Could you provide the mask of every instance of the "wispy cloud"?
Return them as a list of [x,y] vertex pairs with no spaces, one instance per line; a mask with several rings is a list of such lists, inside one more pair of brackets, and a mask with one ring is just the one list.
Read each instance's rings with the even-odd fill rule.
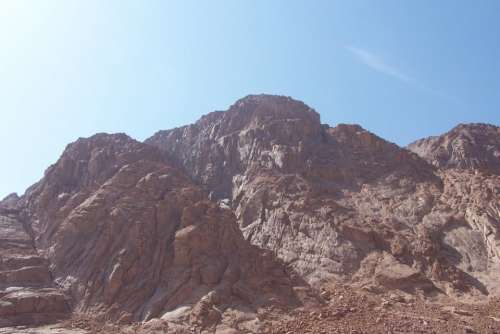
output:
[[459,103],[460,101],[456,98],[449,95],[439,90],[431,88],[392,65],[387,62],[379,56],[371,52],[361,48],[352,46],[346,46],[345,49],[355,57],[359,61],[373,70],[397,79],[407,84],[409,84],[421,90],[436,96],[450,100]]
[[414,79],[410,76],[404,73],[395,67],[387,63],[381,58],[373,53],[363,49],[351,46],[347,46],[346,49],[352,54],[361,62],[372,69],[379,72],[396,78],[407,83],[414,82]]

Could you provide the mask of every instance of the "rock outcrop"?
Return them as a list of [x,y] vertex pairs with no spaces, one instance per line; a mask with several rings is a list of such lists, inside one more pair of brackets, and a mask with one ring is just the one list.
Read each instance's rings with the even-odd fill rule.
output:
[[0,209],[7,209],[7,210],[11,209],[15,210],[20,199],[17,193],[11,193],[2,200],[0,202]]
[[422,139],[409,145],[408,148],[439,168],[438,174],[443,181],[444,188],[440,200],[440,205],[433,210],[442,216],[445,211],[451,217],[444,232],[441,236],[443,247],[443,252],[442,256],[455,263],[464,271],[471,275],[482,288],[483,292],[498,295],[500,291],[496,278],[500,272],[500,236],[499,232],[500,224],[500,127],[486,124],[461,124],[441,136]]
[[415,141],[408,146],[408,149],[416,153],[420,156],[434,165],[441,168],[449,168],[470,169],[493,172],[500,175],[500,127],[488,124],[475,123],[477,124],[460,124],[448,132],[440,136],[430,137]]
[[20,219],[17,211],[11,208],[7,209],[0,208],[0,327],[15,325],[31,325],[47,323],[67,318],[70,313],[69,301],[66,295],[55,286],[49,269],[49,262],[36,252],[31,235],[27,231],[26,227]]
[[355,125],[340,125],[334,128],[321,124],[317,113],[302,103],[289,98],[263,95],[247,97],[235,103],[228,111],[210,114],[191,126],[158,133],[145,142],[158,146],[185,168],[192,177],[211,191],[214,198],[228,202],[235,212],[246,238],[256,245],[271,250],[312,282],[353,274],[360,266],[363,258],[372,251],[390,249],[389,230],[394,228],[411,230],[428,211],[440,191],[441,184],[430,166],[413,154],[383,140]]
[[301,102],[283,96],[251,95],[236,102],[229,110],[210,113],[192,125],[159,132],[142,143],[121,134],[100,134],[70,143],[58,161],[22,196],[10,195],[0,203],[0,326],[55,320],[76,314],[116,323],[144,322],[144,328],[168,327],[170,331],[233,333],[261,333],[289,309],[322,302],[310,287],[321,289],[333,281],[376,294],[394,290],[419,296],[441,295],[481,297],[488,294],[500,295],[496,278],[500,270],[500,178],[499,167],[500,137],[498,127],[487,125],[461,125],[442,136],[418,141],[406,149],[390,143],[357,125],[340,124],[334,127],[321,123],[319,114]]
[[[413,288],[458,292],[468,289],[484,291],[484,287],[471,276],[463,265],[441,254],[450,246],[446,242],[450,226],[456,226],[465,214],[462,208],[457,211],[447,197],[446,179],[437,168],[410,152],[384,140],[356,125],[322,126],[318,113],[302,103],[283,96],[255,95],[239,100],[225,112],[213,112],[192,125],[176,129],[159,132],[145,142],[158,147],[185,169],[190,176],[211,192],[212,198],[228,204],[236,214],[240,226],[247,240],[260,247],[271,250],[311,283],[320,284],[333,278],[354,282],[377,290],[378,282],[373,275],[389,255],[399,265],[405,265],[419,272],[420,284],[413,284]],[[485,136],[494,136],[486,146],[491,153],[498,149],[496,132]]]
[[[196,185],[180,170],[171,166],[155,147],[140,143],[122,134],[113,135],[99,134],[87,139],[81,139],[68,146],[57,163],[48,169],[43,179],[31,188],[21,200],[23,208],[22,215],[29,223],[38,252],[50,261],[51,273],[58,286],[71,297],[74,312],[93,315],[98,318],[126,323],[164,317],[172,322],[178,321],[193,328],[237,328],[251,321],[254,327],[259,328],[258,312],[270,305],[286,309],[300,304],[293,289],[294,285],[285,268],[271,253],[252,246],[244,240],[232,211],[208,200],[208,194]],[[241,306],[248,310],[242,318]],[[20,276],[11,283],[19,284]]]

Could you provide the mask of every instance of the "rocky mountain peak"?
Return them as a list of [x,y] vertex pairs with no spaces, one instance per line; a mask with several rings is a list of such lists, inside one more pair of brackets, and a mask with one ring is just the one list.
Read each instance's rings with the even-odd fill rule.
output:
[[249,95],[236,101],[229,109],[228,112],[231,113],[244,112],[249,114],[253,117],[260,118],[263,120],[301,119],[307,121],[319,123],[320,119],[320,115],[315,111],[304,103],[287,96],[283,96],[263,94],[257,95]]
[[158,147],[177,163],[181,165],[192,178],[206,185],[217,198],[229,198],[232,190],[232,177],[250,168],[263,168],[269,170],[276,168],[288,170],[294,170],[301,167],[304,157],[300,157],[322,140],[323,129],[321,124],[319,114],[302,102],[284,96],[262,95],[250,95],[237,101],[226,111],[217,111],[204,116],[194,124],[176,129],[161,131],[145,141],[145,143]]
[[99,185],[110,177],[124,164],[146,159],[159,160],[163,160],[157,149],[139,142],[122,133],[114,134],[99,133],[88,138],[80,138],[74,142],[68,145],[57,162],[46,170],[44,181],[49,182],[55,182],[61,186],[61,190],[69,193],[75,190],[79,190],[83,187],[94,187]]
[[63,207],[70,208],[80,204],[91,194],[97,190],[123,167],[141,161],[165,162],[165,159],[157,148],[139,142],[124,134],[112,134],[100,133],[87,138],[80,138],[67,146],[56,163],[49,167],[40,181],[28,189],[21,201],[26,208],[25,212],[34,223],[30,227],[36,231],[38,245],[44,245],[54,232],[52,223]]
[[[303,136],[299,139],[307,140],[310,135],[315,135],[319,133],[321,128],[320,115],[315,111],[304,103],[285,96],[263,95],[250,95],[239,100],[231,106],[224,115],[230,121],[225,126],[230,132],[254,129],[269,129],[269,131],[274,132],[274,138],[269,138],[279,142],[282,139],[287,139],[298,140],[298,136]],[[292,129],[297,132],[297,136],[293,138],[289,138],[292,134],[288,132]]]
[[3,208],[8,209],[12,209],[16,208],[17,205],[20,199],[20,198],[17,193],[12,193],[8,195],[4,198],[5,199],[0,200],[0,209]]
[[432,164],[440,168],[480,169],[496,173],[500,173],[500,127],[491,124],[475,123],[469,124],[459,124],[448,132],[442,135],[422,139],[408,145],[408,149],[414,152]]

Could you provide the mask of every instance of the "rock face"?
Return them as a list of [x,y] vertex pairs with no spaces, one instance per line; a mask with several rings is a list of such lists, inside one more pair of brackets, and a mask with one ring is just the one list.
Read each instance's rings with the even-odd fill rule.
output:
[[414,152],[437,167],[444,168],[476,169],[493,172],[499,175],[500,171],[500,127],[488,124],[460,124],[448,132],[441,136],[425,138],[417,141],[409,145],[407,148]]
[[356,125],[340,125],[334,128],[321,124],[317,113],[302,103],[289,98],[262,95],[247,97],[235,103],[228,111],[210,114],[191,126],[158,133],[145,142],[158,146],[185,168],[191,176],[211,191],[214,198],[228,200],[247,239],[259,246],[273,251],[311,282],[319,282],[335,277],[346,277],[355,273],[364,258],[373,251],[388,249],[397,228],[399,235],[411,234],[440,194],[441,182],[434,174],[432,167],[411,153],[381,139]]
[[[47,170],[43,179],[31,188],[21,200],[24,209],[22,214],[29,223],[38,252],[49,260],[52,276],[59,287],[71,297],[74,311],[120,322],[144,321],[165,316],[172,322],[179,318],[194,328],[239,327],[240,317],[237,309],[243,305],[251,311],[244,320],[253,320],[258,325],[258,310],[267,306],[272,299],[272,305],[287,308],[298,304],[291,280],[284,267],[271,253],[252,246],[244,240],[232,212],[208,200],[208,194],[198,187],[180,170],[172,167],[156,148],[137,142],[122,134],[113,135],[99,134],[87,139],[81,139],[68,146],[58,162]],[[22,276],[11,278],[12,284],[20,284]]]
[[500,247],[500,128],[494,125],[482,124],[461,124],[442,136],[426,138],[411,144],[407,147],[440,169],[438,173],[442,180],[444,186],[439,205],[434,211],[439,214],[445,212],[452,218],[446,225],[448,225],[441,237],[443,248],[443,256],[473,277],[484,292],[498,295],[500,291],[495,279],[500,271],[499,253]]
[[[186,170],[189,175],[211,192],[212,198],[228,203],[235,213],[239,224],[247,240],[260,247],[271,250],[311,283],[320,284],[333,278],[346,280],[377,289],[381,282],[373,279],[389,255],[399,265],[404,265],[419,272],[419,284],[413,284],[413,288],[428,290],[438,289],[452,293],[464,290],[485,291],[484,287],[467,270],[467,257],[453,258],[441,255],[447,250],[451,252],[449,238],[454,240],[455,226],[464,225],[468,245],[486,251],[485,238],[478,238],[474,227],[465,221],[466,209],[455,207],[454,198],[461,196],[448,187],[447,176],[411,152],[388,142],[355,125],[339,125],[334,128],[321,124],[317,113],[302,103],[286,97],[255,95],[239,100],[226,112],[215,112],[204,117],[193,125],[157,133],[145,142],[160,148]],[[488,152],[498,151],[498,133],[493,132],[470,144],[487,143]],[[466,202],[479,195],[474,191],[465,195]],[[486,205],[485,200],[480,200],[479,206]],[[498,223],[497,215],[490,219]]]
[[[202,182],[212,193],[213,198],[227,198],[232,195],[233,185],[232,177],[251,169],[263,169],[271,172],[277,169],[292,173],[304,168],[304,160],[289,160],[307,155],[307,150],[312,149],[321,132],[320,115],[302,103],[286,97],[265,96],[252,96],[239,100],[226,112],[213,112],[201,118],[196,124],[172,130],[162,131],[147,139],[146,143],[160,147],[184,167],[191,177]],[[297,152],[286,151],[294,148]]]
[[72,312],[118,323],[145,321],[150,327],[167,325],[177,330],[225,333],[264,331],[272,317],[307,303],[319,303],[309,285],[320,288],[334,281],[377,293],[394,290],[421,295],[441,294],[479,296],[498,294],[500,205],[499,128],[487,125],[462,125],[440,137],[423,139],[403,149],[355,125],[340,124],[334,127],[321,124],[319,114],[301,102],[282,96],[252,95],[238,101],[226,111],[211,112],[192,125],[159,132],[142,143],[121,134],[100,134],[69,144],[59,160],[23,196],[11,195],[0,202],[0,289],[0,325],[9,326],[20,322],[37,323],[38,319],[56,319]]
[[16,211],[12,209],[0,209],[0,327],[14,325],[41,324],[66,318],[70,311],[69,299],[55,286],[48,268],[49,264],[47,260],[39,256],[33,246],[33,240],[26,230]]
[[0,208],[5,209],[16,209],[18,203],[20,199],[18,195],[16,193],[12,193],[4,198],[1,202],[0,200]]

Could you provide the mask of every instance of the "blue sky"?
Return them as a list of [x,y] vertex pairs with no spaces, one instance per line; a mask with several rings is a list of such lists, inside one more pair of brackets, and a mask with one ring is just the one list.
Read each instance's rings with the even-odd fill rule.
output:
[[404,145],[418,138],[444,132],[460,122],[487,122],[499,125],[500,119],[500,1],[421,0],[417,1],[253,0],[200,1],[52,0],[0,0],[0,148],[2,152],[0,197],[14,191],[20,192],[40,178],[47,166],[56,161],[66,144],[80,137],[99,132],[125,132],[141,141],[158,130],[191,123],[207,112],[225,109],[237,99],[251,93],[283,94],[302,100],[321,113],[323,123],[357,123],[388,140]]

